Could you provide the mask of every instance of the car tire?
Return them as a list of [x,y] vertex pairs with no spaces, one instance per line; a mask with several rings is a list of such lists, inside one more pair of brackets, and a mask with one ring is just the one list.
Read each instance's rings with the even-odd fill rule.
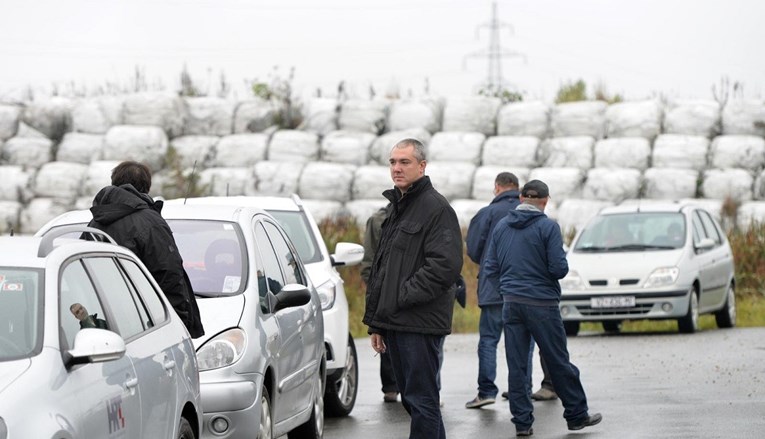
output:
[[715,313],[715,318],[718,328],[731,328],[735,326],[736,322],[736,302],[734,285],[730,284],[726,293],[726,300],[722,308]]
[[338,417],[347,416],[354,409],[358,388],[358,360],[354,340],[349,334],[345,367],[340,373],[328,378],[324,398],[326,415],[332,417]]
[[621,329],[622,321],[618,320],[607,320],[609,321],[604,321],[603,320],[602,325],[605,331],[609,333],[619,333]]
[[323,396],[324,390],[325,372],[316,374],[315,389],[313,393],[313,398],[310,418],[303,424],[288,433],[288,439],[322,439],[324,428],[324,412],[325,404]]
[[261,397],[260,424],[257,439],[273,439],[273,424],[270,395],[265,385],[262,388]]
[[685,316],[678,320],[678,328],[680,333],[693,333],[698,330],[699,320],[699,313],[698,296],[693,286],[689,292],[689,304],[687,312]]
[[563,321],[565,332],[567,336],[577,336],[580,329],[580,322],[578,321]]
[[196,436],[190,422],[184,417],[182,417],[179,424],[179,430],[177,438],[180,439],[196,439]]

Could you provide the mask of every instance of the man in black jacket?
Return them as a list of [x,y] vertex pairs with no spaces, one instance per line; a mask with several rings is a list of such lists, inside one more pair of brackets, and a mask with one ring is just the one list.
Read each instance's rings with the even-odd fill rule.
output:
[[366,309],[363,321],[368,326],[373,349],[377,352],[389,351],[403,406],[411,416],[410,438],[445,438],[446,434],[440,412],[438,383],[439,355],[445,336],[450,333],[455,295],[454,283],[458,280],[462,264],[462,237],[456,214],[445,198],[434,189],[428,177],[424,175],[426,165],[424,145],[417,139],[405,139],[398,142],[391,151],[389,162],[391,175],[395,187],[382,193],[391,203],[388,218],[383,222],[380,242],[371,268],[366,296]]
[[205,335],[192,287],[184,268],[182,259],[175,242],[170,228],[161,215],[162,201],[155,201],[148,195],[151,185],[151,172],[146,165],[133,161],[125,161],[116,166],[112,171],[111,178],[112,185],[103,188],[96,195],[91,208],[93,219],[88,226],[102,230],[108,234],[120,245],[129,249],[135,253],[148,269],[185,325],[193,339]]

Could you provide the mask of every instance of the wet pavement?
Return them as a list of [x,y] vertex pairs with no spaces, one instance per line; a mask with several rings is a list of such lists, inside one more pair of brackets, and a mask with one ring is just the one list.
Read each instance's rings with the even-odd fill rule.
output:
[[[569,339],[569,350],[572,361],[580,370],[591,413],[600,412],[605,417],[599,425],[575,432],[567,430],[560,401],[535,402],[534,438],[580,437],[584,438],[765,438],[765,328],[739,328],[726,330],[709,330],[689,335],[673,333],[639,334],[584,334]],[[477,333],[447,336],[442,374],[442,411],[448,438],[507,438],[516,436],[507,401],[499,398],[496,404],[470,410],[464,408],[464,404],[476,395],[477,355]],[[356,406],[348,418],[327,418],[324,437],[330,439],[375,439],[408,437],[409,418],[400,403],[383,403],[379,377],[379,357],[374,357],[368,338],[356,339],[360,371],[360,386]],[[500,347],[497,385],[506,391],[506,373],[504,350]],[[535,355],[534,390],[538,389],[542,374]]]

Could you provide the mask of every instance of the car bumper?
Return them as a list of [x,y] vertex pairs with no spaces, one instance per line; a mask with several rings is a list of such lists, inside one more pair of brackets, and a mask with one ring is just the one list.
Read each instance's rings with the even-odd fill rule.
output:
[[[650,292],[640,291],[624,291],[563,293],[559,306],[563,321],[598,321],[621,320],[660,319],[676,319],[686,315],[688,308],[690,286],[689,288]],[[593,298],[614,297],[627,297],[630,296],[635,297],[635,306],[625,307],[601,308],[593,307]]]
[[[203,438],[251,438],[257,435],[260,423],[260,399],[263,382],[262,375],[247,375],[248,380],[219,382],[204,382],[200,384],[200,388],[203,411]],[[223,433],[214,433],[211,426],[214,421],[219,418],[223,418],[228,422],[229,428]]]

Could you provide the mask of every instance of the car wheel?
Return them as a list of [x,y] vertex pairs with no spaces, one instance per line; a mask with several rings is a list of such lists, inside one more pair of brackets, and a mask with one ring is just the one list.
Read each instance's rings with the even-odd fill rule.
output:
[[718,328],[730,328],[735,326],[736,322],[736,305],[735,290],[732,284],[728,288],[725,303],[721,309],[715,313],[715,317]]
[[565,332],[567,336],[575,336],[578,334],[580,327],[580,322],[578,321],[563,321]]
[[273,439],[273,425],[270,401],[270,395],[266,387],[263,386],[261,394],[260,426],[257,438],[260,439]]
[[349,334],[346,361],[345,366],[341,373],[328,380],[327,387],[324,397],[327,416],[336,417],[346,416],[350,414],[355,404],[358,388],[358,360],[355,345],[353,339]]
[[622,321],[616,320],[610,320],[608,321],[604,321],[603,320],[602,325],[605,331],[611,333],[616,333],[620,332]]
[[681,333],[693,333],[698,330],[699,316],[698,297],[694,288],[692,287],[689,293],[689,305],[687,313],[685,316],[678,320],[678,328]]
[[179,432],[177,438],[180,439],[196,439],[194,431],[190,423],[186,418],[182,417],[179,424]]
[[325,405],[323,397],[324,383],[324,374],[319,372],[316,376],[315,389],[313,393],[312,412],[308,421],[288,433],[288,439],[322,439],[324,426],[324,407]]

